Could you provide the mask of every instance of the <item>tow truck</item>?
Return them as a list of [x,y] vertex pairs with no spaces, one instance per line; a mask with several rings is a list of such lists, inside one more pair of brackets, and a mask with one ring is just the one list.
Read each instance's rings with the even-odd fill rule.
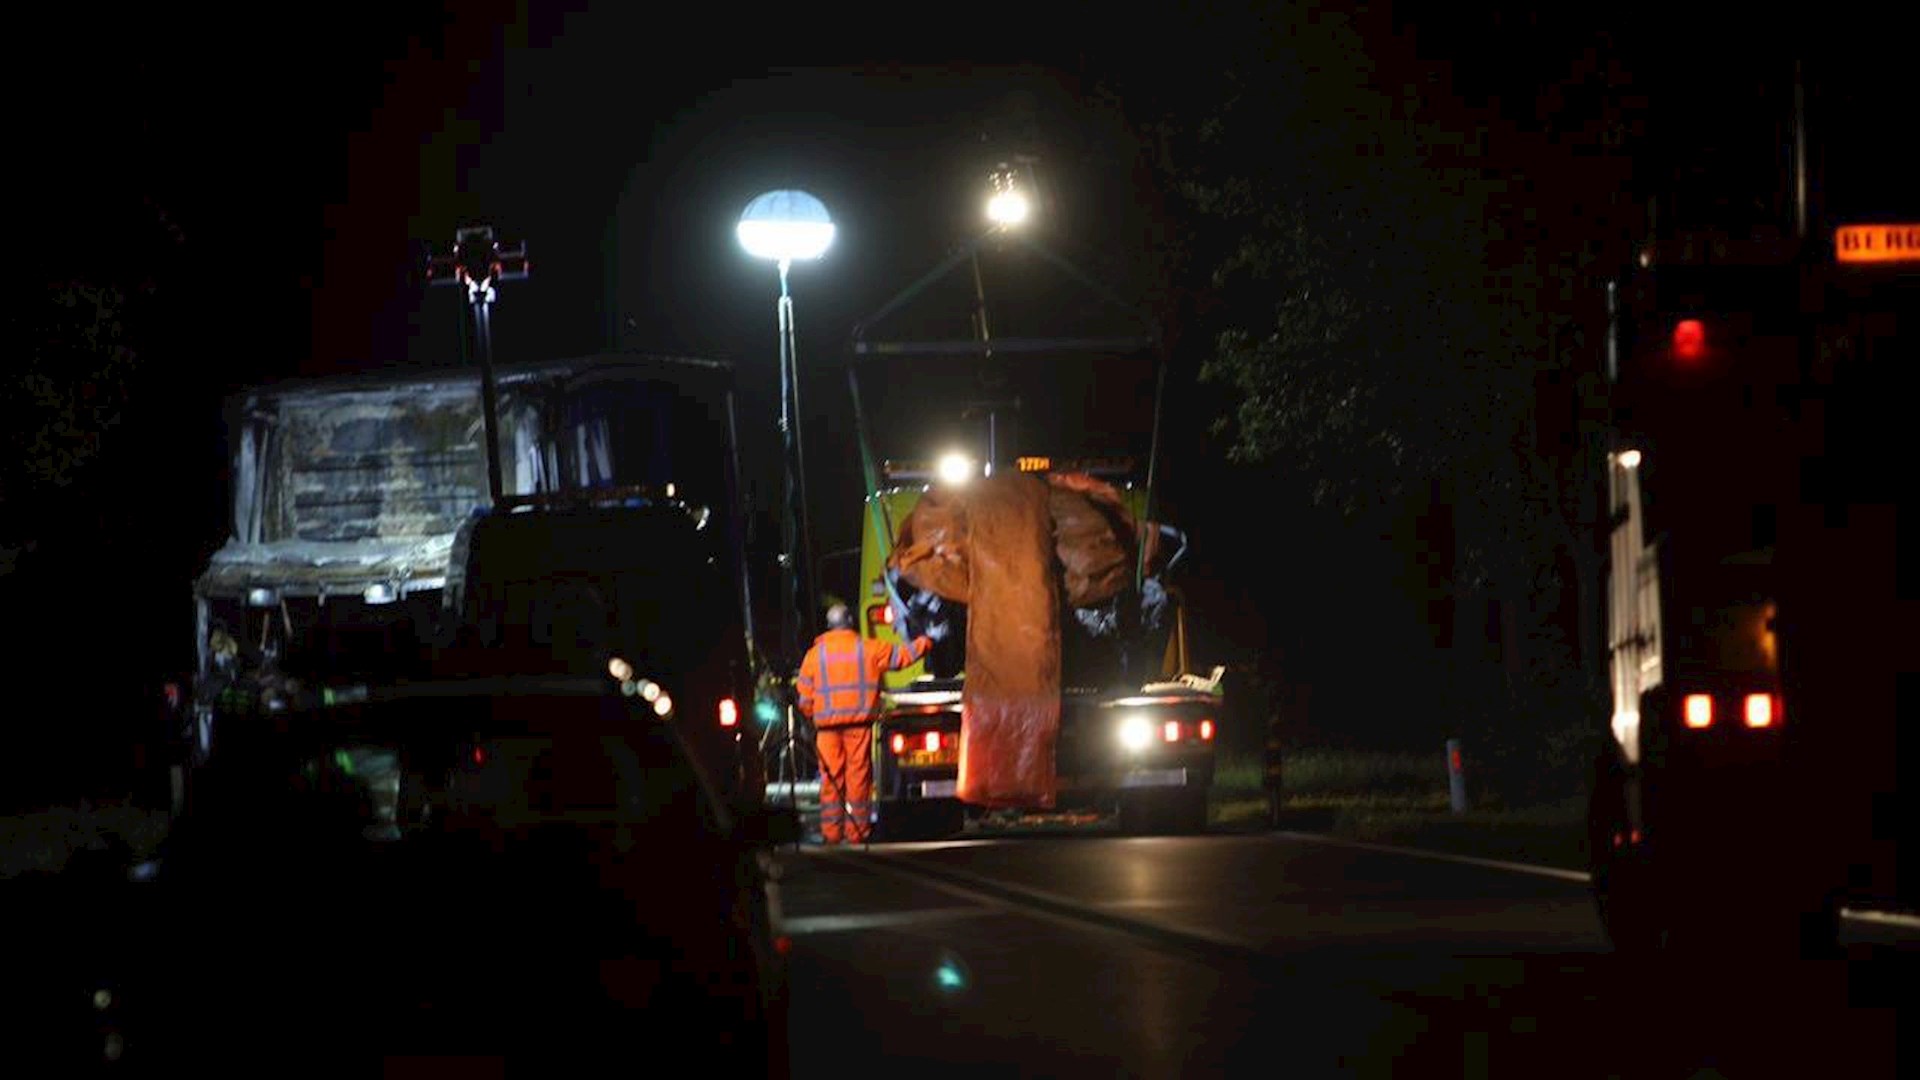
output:
[[[1149,577],[1139,595],[1125,595],[1103,610],[1070,610],[1062,621],[1062,716],[1055,753],[1058,798],[1053,806],[1016,812],[1016,819],[1090,820],[1113,817],[1125,833],[1203,831],[1215,766],[1215,738],[1223,704],[1222,666],[1203,677],[1190,671],[1184,610],[1178,592]],[[892,840],[932,838],[956,834],[985,815],[957,798],[964,687],[964,608],[913,590],[887,566],[892,536],[935,476],[924,463],[887,461],[880,469],[887,485],[867,502],[860,574],[868,592],[859,614],[862,631],[883,641],[903,640],[903,621],[946,620],[951,630],[920,663],[886,676],[874,742],[878,838]],[[1112,483],[1136,521],[1144,518],[1145,494],[1131,458],[1059,460],[1043,455],[1015,458],[1021,472],[1076,474]],[[1185,552],[1185,535],[1162,527],[1177,545],[1165,568],[1171,570]],[[1133,620],[1120,613],[1130,607],[1139,613]]]
[[[1185,553],[1185,535],[1155,521],[1161,409],[1167,378],[1166,335],[1147,307],[1089,273],[1040,222],[1004,210],[1023,201],[1032,160],[994,170],[988,228],[960,244],[854,328],[847,374],[866,490],[853,592],[861,631],[884,641],[900,641],[937,621],[950,629],[919,664],[886,677],[874,744],[877,839],[907,839],[952,834],[992,814],[1112,817],[1127,831],[1192,831],[1206,826],[1224,669],[1192,673],[1180,594],[1159,580]],[[1027,794],[996,793],[992,809],[965,802],[960,767],[968,707],[966,606],[914,590],[890,563],[901,527],[934,483],[961,483],[958,473],[941,478],[948,460],[881,461],[869,420],[886,423],[888,445],[926,454],[930,402],[958,405],[963,425],[984,418],[984,453],[970,473],[993,485],[1018,472],[1101,490],[1099,511],[1122,548],[1140,555],[1117,594],[1104,592],[1095,609],[1074,608],[1056,560],[1053,569],[1061,606],[1058,632],[1060,708],[1052,746],[997,745],[1054,759],[1053,784],[1022,769],[1021,784],[1047,805],[1010,808]],[[860,368],[871,361],[886,366],[878,407],[870,414],[862,399]],[[991,331],[982,258],[1019,285],[1002,291]],[[963,340],[952,336],[956,301],[968,309],[971,333]],[[1154,547],[1173,552],[1153,568],[1142,553]],[[1055,685],[1053,673],[1036,671],[1035,684]],[[1046,451],[1071,447],[1072,461]],[[1014,326],[1046,332],[1006,334]]]

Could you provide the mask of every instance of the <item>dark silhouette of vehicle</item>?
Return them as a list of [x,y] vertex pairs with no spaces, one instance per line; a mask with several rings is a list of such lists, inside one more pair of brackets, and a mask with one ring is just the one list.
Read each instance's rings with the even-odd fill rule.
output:
[[[398,1059],[495,1058],[512,1071],[574,1076],[582,1065],[668,1052],[716,1075],[787,1075],[787,986],[771,857],[770,819],[727,798],[705,764],[632,679],[530,676],[429,682],[369,690],[364,699],[290,712],[275,732],[209,766],[195,811],[178,825],[158,859],[131,867],[103,853],[99,873],[41,887],[36,963],[15,970],[34,1022],[9,1050],[47,1063],[27,1075],[76,1075],[95,1062],[143,1074],[374,1076]],[[437,794],[420,820],[403,830],[377,829],[364,785],[330,752],[334,747],[391,745],[408,768],[437,776]]]

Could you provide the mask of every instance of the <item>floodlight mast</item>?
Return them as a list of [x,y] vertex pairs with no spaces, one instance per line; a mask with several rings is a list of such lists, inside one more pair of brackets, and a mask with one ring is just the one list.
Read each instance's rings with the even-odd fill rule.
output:
[[[990,175],[985,211],[990,224],[987,236],[997,236],[1024,225],[1030,216],[1031,202],[1019,180],[1019,170],[1003,161]],[[975,297],[974,326],[980,346],[983,365],[991,365],[994,357],[983,278],[978,256],[979,244],[968,246]],[[998,465],[998,410],[1005,403],[989,401],[982,404],[987,422],[984,473],[990,477]]]
[[792,640],[787,643],[791,663],[797,664],[800,658],[799,645],[803,637],[800,614],[814,612],[817,594],[816,571],[812,558],[803,443],[800,430],[799,393],[792,298],[789,288],[790,259],[781,259],[778,263],[780,286],[778,317],[780,339],[781,403],[779,423],[787,464],[787,491],[789,496],[788,547],[790,561],[797,564],[799,572],[794,576],[794,617],[788,621]]
[[[1155,357],[1152,433],[1148,456],[1145,496],[1149,514],[1157,504],[1159,450],[1168,361],[1166,340],[1157,318],[1143,318],[1137,306],[1041,240],[1031,227],[1036,208],[1046,210],[1047,200],[1036,198],[1041,186],[1033,182],[1035,157],[1019,156],[991,171],[984,209],[989,226],[949,252],[939,263],[854,327],[852,338],[853,357],[977,357],[989,360],[997,355],[1073,353],[1087,355],[1151,351]],[[1112,336],[992,338],[987,324],[985,290],[977,256],[981,245],[1001,238],[1015,241],[1067,275],[1138,326],[1137,332]],[[957,268],[969,262],[974,286],[974,333],[968,340],[868,340],[873,328]],[[1010,402],[974,402],[966,414],[986,413],[988,423],[986,469],[990,473],[998,454],[997,409],[1009,405],[1018,410],[1018,398]],[[871,457],[860,400],[857,371],[850,363],[848,377],[863,454]],[[1136,586],[1144,579],[1144,563],[1135,563]]]
[[[793,261],[818,259],[831,246],[836,229],[823,203],[811,194],[796,189],[765,192],[748,203],[735,228],[738,241],[750,255],[775,262],[779,278],[778,320],[780,383],[779,427],[783,445],[784,493],[782,572],[784,577],[782,641],[783,667],[791,673],[800,663],[803,614],[816,611],[817,571],[811,554],[803,447],[800,432],[796,351],[789,275]],[[794,705],[786,704],[786,772],[791,802],[798,773]]]
[[481,371],[481,388],[490,506],[498,507],[503,498],[503,483],[499,449],[499,429],[493,365],[490,312],[497,297],[496,282],[527,279],[530,269],[523,242],[509,247],[498,242],[491,225],[458,228],[452,249],[447,254],[430,256],[427,269],[430,286],[465,285],[468,309],[472,316],[477,358]]

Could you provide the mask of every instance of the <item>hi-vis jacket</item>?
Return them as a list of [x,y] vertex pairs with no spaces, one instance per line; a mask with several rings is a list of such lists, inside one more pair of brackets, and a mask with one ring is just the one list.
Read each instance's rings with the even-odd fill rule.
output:
[[816,728],[834,727],[870,722],[878,710],[882,676],[887,672],[907,667],[924,656],[933,642],[923,635],[908,646],[865,638],[852,629],[829,630],[817,637],[803,659],[796,683],[800,709],[812,719]]

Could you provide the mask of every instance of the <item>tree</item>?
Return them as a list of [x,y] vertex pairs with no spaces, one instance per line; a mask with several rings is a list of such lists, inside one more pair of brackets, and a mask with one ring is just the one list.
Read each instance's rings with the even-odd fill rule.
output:
[[[1196,282],[1213,335],[1199,362],[1202,378],[1231,391],[1233,406],[1216,423],[1237,462],[1301,476],[1315,501],[1352,519],[1390,520],[1398,508],[1437,490],[1450,507],[1457,544],[1449,585],[1456,599],[1491,594],[1522,616],[1540,671],[1507,671],[1519,685],[1554,679],[1575,662],[1545,615],[1564,565],[1585,548],[1580,501],[1592,486],[1579,440],[1557,447],[1541,435],[1542,388],[1589,388],[1603,334],[1600,279],[1622,258],[1630,207],[1624,146],[1636,123],[1631,89],[1602,40],[1569,41],[1557,52],[1544,28],[1462,17],[1459,39],[1533,40],[1508,55],[1533,58],[1538,68],[1518,71],[1494,49],[1474,53],[1371,12],[1272,6],[1247,18],[1200,25],[1212,68],[1147,79],[1119,73],[1108,84],[1148,133],[1161,174],[1192,222],[1176,271]],[[1571,412],[1578,393],[1553,408]]]
[[[38,545],[52,523],[73,512],[80,493],[95,479],[93,472],[109,436],[129,415],[147,350],[156,335],[158,278],[172,249],[185,241],[162,209],[144,201],[115,214],[113,201],[93,203],[92,220],[106,219],[110,228],[78,226],[61,236],[44,238],[31,264],[48,272],[40,281],[26,283],[21,303],[10,310],[6,334],[15,347],[0,375],[0,427],[8,450],[0,466],[0,547],[17,552]],[[59,256],[59,249],[109,252],[89,265]]]

